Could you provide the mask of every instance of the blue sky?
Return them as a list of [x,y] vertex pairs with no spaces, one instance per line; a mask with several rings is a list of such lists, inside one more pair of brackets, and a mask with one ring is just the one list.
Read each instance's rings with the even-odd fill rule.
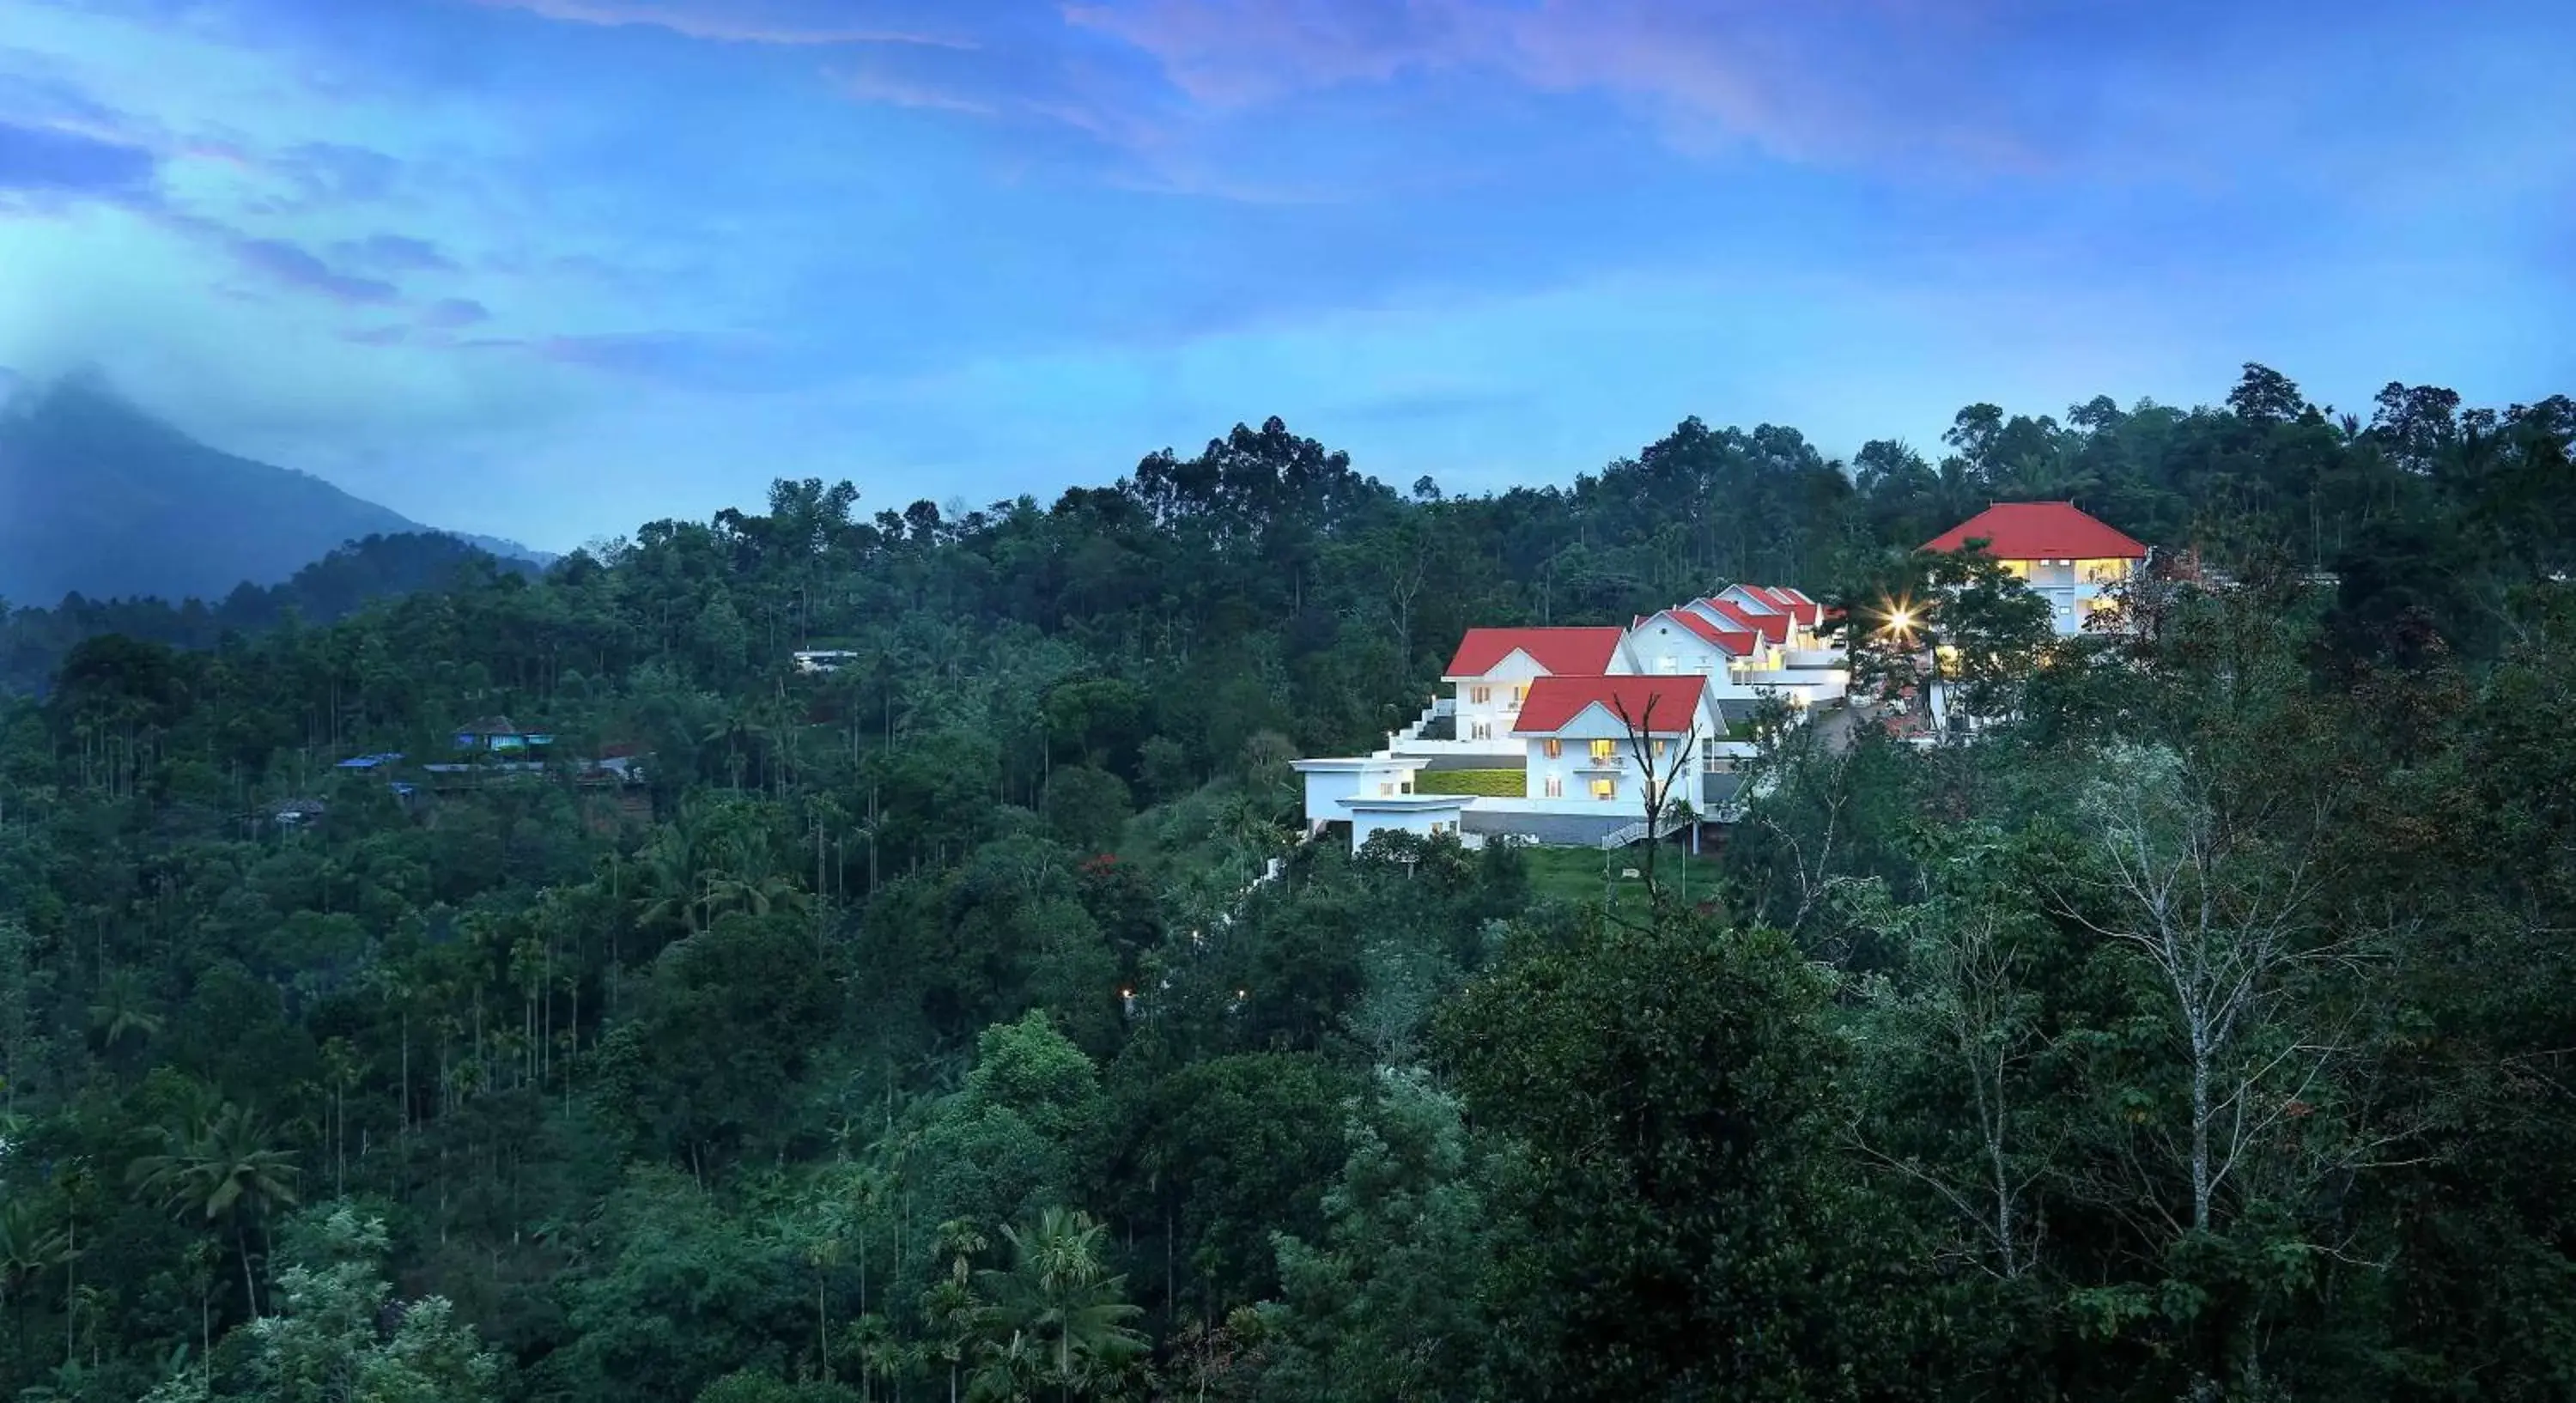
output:
[[313,471],[422,520],[561,548],[653,518],[755,503],[772,476],[851,477],[868,507],[1054,493],[1275,413],[1400,486],[1427,472],[1452,491],[1567,479],[1655,439],[1681,418],[1793,424],[1836,456],[1883,435],[1929,445],[1965,402],[2052,413],[2094,394],[2214,402],[2249,358],[2288,372],[2319,399],[2359,409],[2386,379],[2441,383],[2497,405],[2576,388],[2576,87],[2563,78],[2576,18],[2565,4],[2135,4],[2118,0],[347,0],[0,0],[0,365],[31,379],[95,364],[147,405],[220,446]]

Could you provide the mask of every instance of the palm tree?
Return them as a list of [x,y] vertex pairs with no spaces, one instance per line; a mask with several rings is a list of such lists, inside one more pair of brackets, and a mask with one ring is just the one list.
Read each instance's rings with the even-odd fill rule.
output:
[[140,971],[128,967],[110,971],[101,982],[96,999],[88,1008],[93,1029],[100,1034],[104,1051],[113,1051],[120,1042],[132,1035],[148,1039],[158,1034],[163,1026],[161,1017],[152,1010],[152,1001],[146,979]]
[[1010,1269],[980,1272],[979,1280],[990,1303],[979,1317],[988,1337],[987,1353],[1006,1340],[1005,1357],[1020,1350],[1022,1339],[1042,1348],[1060,1399],[1071,1399],[1073,1387],[1144,1351],[1148,1342],[1126,1323],[1142,1312],[1124,1299],[1125,1278],[1109,1276],[1099,1254],[1107,1228],[1080,1211],[1048,1207],[1027,1233],[1009,1226],[1003,1230],[1014,1257]]
[[683,813],[677,821],[657,829],[640,854],[647,886],[653,894],[638,914],[638,924],[649,925],[665,922],[681,925],[685,934],[696,934],[701,927],[701,893],[703,857],[694,814]]
[[266,1207],[298,1203],[293,1183],[296,1172],[291,1153],[271,1148],[269,1131],[247,1109],[227,1101],[209,1120],[162,1130],[163,1151],[136,1159],[128,1177],[146,1191],[160,1195],[166,1207],[211,1224],[229,1221],[241,1257],[245,1289],[253,1318],[259,1313],[251,1255],[247,1239],[248,1221]]
[[61,1260],[67,1244],[63,1232],[41,1219],[31,1198],[20,1193],[0,1204],[0,1298],[14,1305],[20,1354],[24,1354],[26,1288],[45,1270]]
[[961,1368],[977,1327],[978,1305],[971,1290],[972,1258],[987,1248],[987,1241],[970,1220],[954,1219],[941,1222],[935,1231],[935,1252],[949,1259],[949,1271],[922,1294],[923,1315],[941,1331],[932,1353],[949,1365],[949,1403],[958,1403]]

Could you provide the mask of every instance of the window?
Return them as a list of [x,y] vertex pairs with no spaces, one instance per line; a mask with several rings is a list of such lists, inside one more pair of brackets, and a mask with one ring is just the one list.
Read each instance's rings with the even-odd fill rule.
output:
[[1543,752],[1548,759],[1557,759],[1562,757],[1562,741],[1553,737],[1543,742]]
[[1469,699],[1472,705],[1485,705],[1490,703],[1492,690],[1489,686],[1480,685],[1469,688]]
[[1381,781],[1378,787],[1380,797],[1392,797],[1397,790],[1393,781]]
[[1562,776],[1551,774],[1545,777],[1543,788],[1544,797],[1551,798],[1560,798],[1564,797]]
[[1667,741],[1660,739],[1651,741],[1651,758],[1657,762],[1662,761],[1666,753]]
[[1491,739],[1492,734],[1491,721],[1479,720],[1471,724],[1470,739],[1482,740]]
[[1606,739],[1599,739],[1590,742],[1589,753],[1591,762],[1595,765],[1609,765],[1615,763],[1616,746],[1614,741]]
[[1512,704],[1516,707],[1520,706],[1525,700],[1527,689],[1526,684],[1515,684],[1512,689]]
[[1596,800],[1607,801],[1615,799],[1617,786],[1614,780],[1604,778],[1592,780],[1590,788],[1592,797]]

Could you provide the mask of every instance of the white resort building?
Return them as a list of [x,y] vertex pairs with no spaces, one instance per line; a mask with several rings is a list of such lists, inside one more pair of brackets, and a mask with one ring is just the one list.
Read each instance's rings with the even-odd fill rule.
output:
[[1503,834],[1543,843],[1618,846],[1645,836],[1647,786],[1664,791],[1667,812],[1656,836],[1733,817],[1741,762],[1753,748],[1736,734],[1765,698],[1777,697],[1797,713],[1842,696],[1849,677],[1841,651],[1817,638],[1823,609],[1794,589],[1740,585],[1618,626],[1469,629],[1442,675],[1448,690],[1373,755],[1299,760],[1310,833],[1347,823],[1354,850],[1381,831],[1456,835],[1470,846]]
[[2063,637],[2081,634],[2095,613],[2113,606],[2105,591],[2146,567],[2150,548],[2067,502],[1999,503],[1926,543],[1923,550],[1953,552],[1978,544],[2049,604],[2054,631]]

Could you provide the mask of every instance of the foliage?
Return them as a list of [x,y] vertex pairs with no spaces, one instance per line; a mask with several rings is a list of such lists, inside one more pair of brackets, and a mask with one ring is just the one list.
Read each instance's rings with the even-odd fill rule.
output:
[[[298,584],[209,605],[71,601],[1,623],[0,948],[0,1393],[72,1398],[284,1396],[365,1376],[388,1398],[692,1398],[2563,1397],[2576,1347],[2576,1282],[2565,1237],[2576,998],[2576,607],[2567,590],[2568,403],[2480,411],[2405,385],[2349,421],[2257,366],[2221,408],[2080,404],[2062,419],[1963,410],[1936,460],[1874,442],[1843,472],[1789,430],[1697,424],[1565,488],[1398,495],[1274,420],[1055,500],[860,512],[855,488],[805,480],[705,522],[656,522],[533,576],[367,542]],[[1990,726],[1922,748],[1841,717],[1754,719],[1743,816],[1702,856],[1660,855],[1661,909],[1597,851],[1384,838],[1360,853],[1300,838],[1293,757],[1371,747],[1411,719],[1468,624],[1617,621],[1735,578],[1779,580],[1862,607],[1916,597]],[[2072,497],[2160,552],[2111,633],[2047,642],[1990,562],[1909,552],[1995,497]],[[446,770],[458,725],[495,715],[556,736],[548,768]],[[1861,641],[1857,671],[1902,689],[1925,652]],[[854,655],[835,672],[799,673],[788,654],[825,641]],[[278,826],[284,800],[322,800],[318,821]],[[636,783],[578,763],[636,756]]]

